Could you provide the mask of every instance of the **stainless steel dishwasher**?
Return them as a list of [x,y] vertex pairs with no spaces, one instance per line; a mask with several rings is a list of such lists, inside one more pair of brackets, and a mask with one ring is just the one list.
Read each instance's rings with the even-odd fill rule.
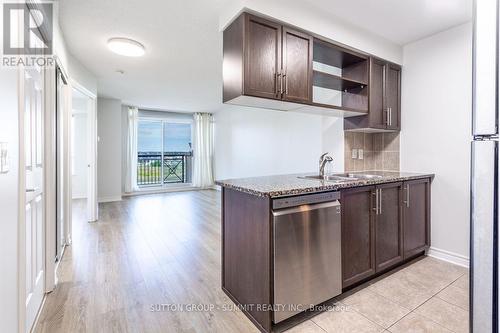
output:
[[316,305],[342,293],[341,252],[341,206],[339,200],[340,192],[328,192],[277,199],[273,201],[274,263],[274,322],[277,323],[307,309],[312,305]]

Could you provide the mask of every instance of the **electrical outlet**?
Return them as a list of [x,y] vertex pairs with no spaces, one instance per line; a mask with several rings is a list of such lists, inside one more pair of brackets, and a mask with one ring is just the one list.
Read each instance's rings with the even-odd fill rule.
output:
[[351,158],[353,159],[357,159],[358,153],[358,149],[352,149],[351,154]]
[[0,142],[0,173],[7,173],[9,170],[9,166],[8,147],[8,143],[6,142]]
[[363,160],[363,149],[358,149],[358,159]]

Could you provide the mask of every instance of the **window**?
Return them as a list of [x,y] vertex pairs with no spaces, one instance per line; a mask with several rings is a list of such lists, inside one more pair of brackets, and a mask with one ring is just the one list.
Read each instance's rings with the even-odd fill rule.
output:
[[191,183],[192,163],[192,123],[187,121],[156,120],[145,118],[140,118],[138,124],[138,158],[137,181],[139,186],[162,186],[170,184]]

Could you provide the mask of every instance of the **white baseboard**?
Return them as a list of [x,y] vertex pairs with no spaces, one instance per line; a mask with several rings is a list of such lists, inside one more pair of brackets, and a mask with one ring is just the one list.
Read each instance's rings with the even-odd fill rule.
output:
[[470,263],[469,257],[464,256],[459,254],[444,250],[433,247],[430,247],[428,254],[429,256],[445,261],[464,267],[469,268],[469,261]]
[[155,194],[167,193],[178,192],[188,191],[211,190],[221,190],[219,189],[215,188],[219,186],[214,185],[207,188],[202,188],[191,186],[170,187],[160,188],[142,189],[138,191],[127,193],[129,192],[122,193],[122,197],[126,197],[142,195]]
[[108,197],[102,197],[98,198],[98,202],[101,203],[111,202],[120,201],[122,200],[122,197],[120,196],[112,196]]
[[180,187],[174,187],[160,188],[142,189],[138,191],[132,192],[128,192],[122,193],[122,197],[126,197],[144,195],[155,194],[168,193],[177,192],[192,191],[196,191],[201,189],[195,187],[189,186],[182,186]]

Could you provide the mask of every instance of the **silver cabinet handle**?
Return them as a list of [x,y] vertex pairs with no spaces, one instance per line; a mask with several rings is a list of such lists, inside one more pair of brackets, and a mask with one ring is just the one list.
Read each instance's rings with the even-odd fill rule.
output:
[[280,93],[282,96],[283,92],[283,74],[280,74],[281,77],[280,82]]
[[406,191],[405,196],[406,197],[404,201],[403,202],[404,204],[408,209],[410,202],[409,203],[410,197],[410,188],[409,184],[408,184],[404,186],[404,190]]
[[26,192],[30,193],[35,192],[39,190],[39,188],[35,188],[37,187],[33,188],[28,188],[27,187]]
[[407,207],[410,207],[410,186],[408,183],[407,188],[407,199],[406,201]]
[[388,123],[390,123],[387,125],[392,126],[392,107],[389,107],[388,111],[389,111]]
[[378,211],[379,211],[378,207],[379,201],[379,194],[378,189],[375,189],[375,192],[372,192],[372,195],[375,196],[375,207],[372,208],[372,210],[374,210],[376,215],[378,215]]
[[288,95],[288,83],[287,76],[286,72],[283,76],[284,82],[285,80],[284,86],[285,84],[285,95]]
[[279,96],[281,92],[281,74],[280,72],[276,72],[276,95]]
[[382,214],[382,189],[379,189],[379,208],[378,206],[379,211],[379,215]]

